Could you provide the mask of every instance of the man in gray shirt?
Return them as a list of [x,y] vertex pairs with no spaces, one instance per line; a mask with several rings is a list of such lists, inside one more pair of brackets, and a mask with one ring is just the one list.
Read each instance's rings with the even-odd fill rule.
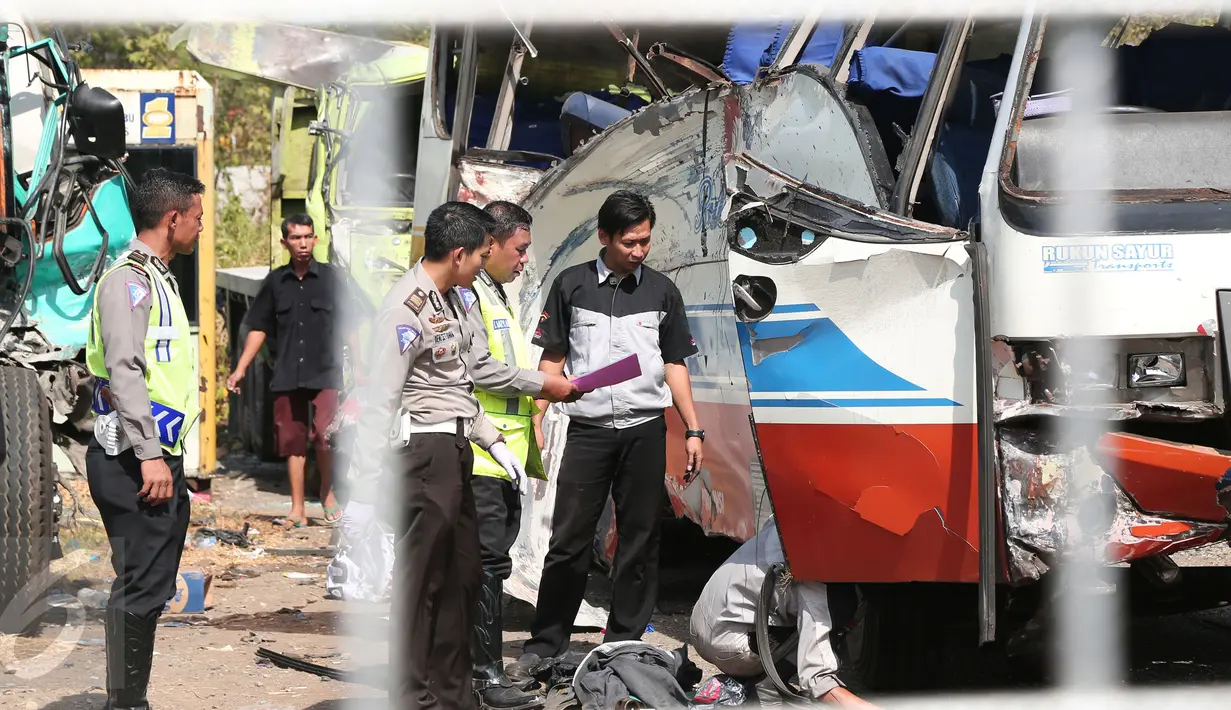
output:
[[394,581],[391,700],[397,708],[443,708],[465,710],[477,708],[471,682],[472,660],[469,637],[482,572],[475,504],[470,479],[474,456],[470,440],[486,450],[515,480],[524,477],[523,465],[512,456],[498,431],[481,411],[468,365],[474,332],[457,286],[470,287],[490,252],[492,220],[482,210],[466,203],[448,202],[432,211],[425,228],[424,258],[396,282],[381,304],[372,331],[372,346],[366,350],[372,380],[360,395],[351,497],[342,518],[342,533],[349,539],[361,539],[376,516],[375,503],[391,498],[399,513]]
[[674,405],[685,425],[687,472],[698,473],[703,462],[703,434],[695,411],[686,360],[698,352],[687,323],[682,295],[669,277],[643,264],[649,250],[656,213],[645,196],[623,189],[610,195],[598,212],[598,236],[603,247],[595,260],[565,269],[550,288],[533,342],[543,348],[540,371],[582,375],[636,354],[642,375],[626,382],[593,391],[560,408],[569,418],[565,449],[561,458],[550,545],[544,562],[531,638],[525,643],[523,656],[506,671],[516,681],[539,659],[559,656],[568,649],[572,625],[586,589],[594,535],[609,495],[614,501],[618,543],[613,566],[611,607],[604,642],[641,639],[656,603],[658,552],[662,510],[666,503],[666,408]]

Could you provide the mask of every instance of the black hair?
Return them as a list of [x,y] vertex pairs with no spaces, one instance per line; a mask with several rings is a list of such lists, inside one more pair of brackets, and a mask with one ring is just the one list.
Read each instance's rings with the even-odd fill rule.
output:
[[192,176],[160,167],[147,171],[137,183],[133,191],[131,211],[137,233],[156,228],[166,214],[173,211],[184,212],[192,208],[194,195],[203,194],[205,190],[204,184]]
[[450,201],[439,206],[431,212],[426,223],[424,235],[424,258],[429,261],[438,261],[444,258],[455,249],[462,248],[465,252],[470,253],[485,246],[487,236],[496,228],[496,220],[475,205],[458,201]]
[[289,229],[291,225],[300,226],[306,226],[314,230],[314,225],[313,221],[309,215],[305,213],[295,213],[284,219],[281,225],[281,233],[284,240],[289,239]]
[[613,193],[605,200],[598,213],[598,228],[612,238],[616,237],[636,225],[648,220],[651,228],[655,224],[655,211],[649,199],[642,194],[628,190],[620,190]]
[[516,204],[506,201],[492,201],[485,206],[484,212],[495,220],[496,226],[491,232],[495,241],[502,244],[520,229],[530,230],[533,220],[532,216],[523,208]]

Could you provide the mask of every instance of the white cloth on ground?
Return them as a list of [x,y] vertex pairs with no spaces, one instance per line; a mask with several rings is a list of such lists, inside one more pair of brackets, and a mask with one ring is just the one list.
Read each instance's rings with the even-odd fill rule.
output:
[[362,505],[353,501],[348,504],[347,510],[356,505],[355,516],[342,527],[336,554],[327,567],[326,584],[327,597],[351,601],[381,602],[389,597],[395,558],[394,534],[385,531],[375,519],[373,511],[370,518]]

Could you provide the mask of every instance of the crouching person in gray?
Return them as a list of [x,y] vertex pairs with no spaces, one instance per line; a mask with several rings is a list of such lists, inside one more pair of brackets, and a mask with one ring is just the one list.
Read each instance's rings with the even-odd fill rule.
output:
[[[771,566],[785,562],[775,522],[771,519],[758,535],[745,543],[715,571],[705,586],[691,616],[689,642],[700,656],[716,666],[721,672],[747,683],[755,683],[757,696],[763,703],[780,698],[772,682],[766,678],[762,660],[754,647],[756,614],[761,587]],[[825,584],[793,581],[774,593],[774,607],[769,620],[772,632],[786,631],[793,626],[798,633],[795,661],[800,687],[807,698],[827,704],[868,708],[874,707],[845,688],[838,676],[838,660],[830,641],[832,626]],[[771,633],[780,639],[790,634]]]

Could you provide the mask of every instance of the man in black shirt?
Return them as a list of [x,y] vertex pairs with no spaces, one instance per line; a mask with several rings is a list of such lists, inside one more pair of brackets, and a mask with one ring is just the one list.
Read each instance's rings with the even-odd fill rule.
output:
[[[559,656],[568,648],[570,630],[586,589],[593,537],[610,492],[615,501],[618,544],[614,562],[611,608],[604,642],[640,639],[656,603],[660,516],[665,503],[666,427],[664,409],[674,404],[685,425],[689,471],[700,471],[704,434],[696,417],[685,359],[698,353],[687,323],[682,295],[669,277],[642,264],[648,254],[655,215],[649,199],[625,189],[611,194],[598,213],[598,235],[603,248],[596,260],[563,270],[550,289],[533,342],[543,348],[540,371],[583,375],[636,353],[643,373],[630,381],[584,394],[577,402],[558,405],[570,420],[559,476],[550,547],[544,563],[532,635],[519,661],[507,670],[510,677],[523,676],[525,669],[543,658]],[[548,403],[540,400],[539,411],[545,411]]]
[[315,261],[312,253],[317,241],[310,216],[294,213],[282,223],[283,244],[291,256],[290,263],[274,270],[266,277],[245,318],[250,329],[241,357],[227,384],[231,392],[239,392],[239,383],[270,333],[275,339],[275,362],[271,388],[275,395],[274,415],[278,454],[287,457],[292,503],[290,518],[296,527],[306,525],[304,474],[308,441],[314,440],[321,479],[320,499],[327,523],[332,524],[342,515],[332,488],[332,458],[323,436],[338,408],[338,391],[343,385],[341,343],[352,335],[369,303],[352,279],[341,269]]

